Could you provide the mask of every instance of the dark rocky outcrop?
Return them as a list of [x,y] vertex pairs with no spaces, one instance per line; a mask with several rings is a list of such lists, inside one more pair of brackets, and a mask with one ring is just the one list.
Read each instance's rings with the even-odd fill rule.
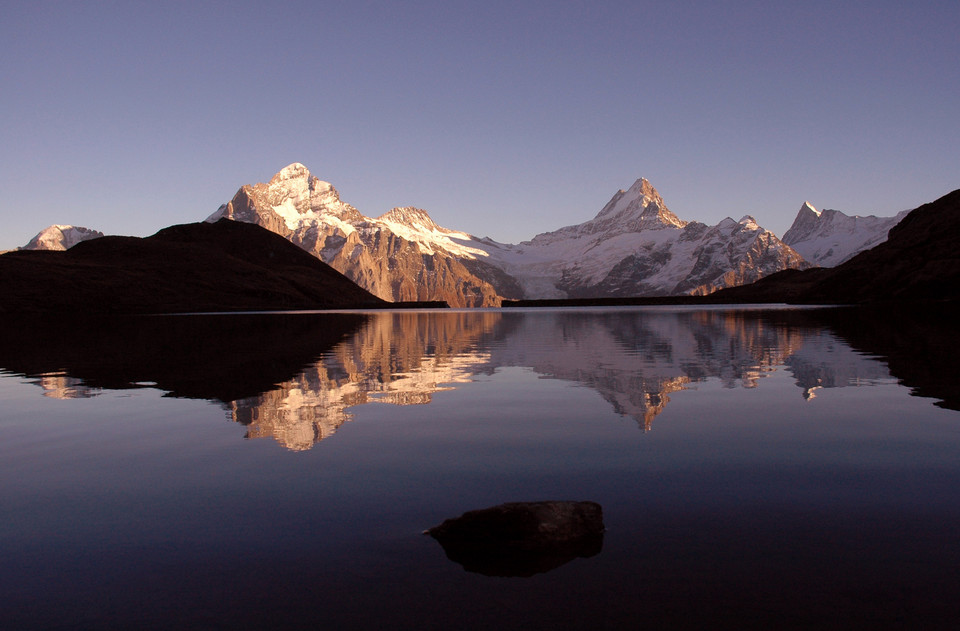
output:
[[449,519],[426,532],[442,545],[448,558],[462,565],[465,570],[490,576],[528,576],[549,571],[579,557],[591,557],[601,552],[604,529],[601,505],[594,502],[545,501],[535,502],[508,503],[480,510],[470,511],[455,519]]

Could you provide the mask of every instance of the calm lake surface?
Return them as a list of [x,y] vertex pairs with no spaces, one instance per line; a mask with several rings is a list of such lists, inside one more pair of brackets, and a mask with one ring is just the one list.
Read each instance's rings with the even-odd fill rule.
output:
[[[0,352],[0,628],[337,628],[500,629],[685,627],[716,628],[952,628],[960,614],[960,409],[955,313],[899,314],[850,310],[638,308],[151,317],[99,323],[4,323]],[[464,570],[423,530],[464,512],[510,501],[587,500],[602,504],[606,531],[600,552],[530,576],[489,576]]]

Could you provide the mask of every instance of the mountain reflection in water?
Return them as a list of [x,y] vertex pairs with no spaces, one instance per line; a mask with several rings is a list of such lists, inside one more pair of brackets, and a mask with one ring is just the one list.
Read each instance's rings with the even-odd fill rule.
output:
[[94,396],[103,389],[153,387],[176,397],[208,399],[223,404],[231,419],[248,427],[247,437],[272,437],[291,450],[307,450],[352,418],[350,408],[370,403],[402,405],[429,404],[433,395],[504,367],[528,367],[545,378],[575,382],[596,390],[621,415],[632,417],[647,431],[675,392],[715,378],[726,387],[758,388],[767,374],[784,370],[793,376],[800,398],[814,398],[818,389],[863,385],[899,378],[919,395],[940,398],[943,406],[960,410],[953,360],[958,343],[953,332],[954,312],[927,309],[922,314],[858,309],[766,309],[616,308],[600,310],[470,311],[285,314],[243,314],[129,318],[104,322],[4,322],[0,336],[0,369],[29,377],[49,396],[72,398]]

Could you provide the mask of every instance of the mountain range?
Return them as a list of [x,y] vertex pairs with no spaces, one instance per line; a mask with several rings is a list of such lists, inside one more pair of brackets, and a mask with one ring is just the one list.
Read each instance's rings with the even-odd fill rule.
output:
[[710,296],[713,302],[773,302],[843,304],[877,302],[954,301],[960,299],[960,190],[956,190],[936,200],[911,211],[889,231],[887,240],[854,256],[837,267],[788,270],[769,276],[750,285],[721,290]]
[[[224,219],[257,225],[274,232],[333,268],[384,301],[442,301],[457,307],[499,306],[504,299],[600,299],[706,295],[721,289],[746,285],[781,271],[842,264],[858,253],[885,241],[889,229],[906,216],[907,211],[890,218],[848,216],[837,210],[818,211],[806,201],[782,241],[747,215],[738,221],[728,218],[713,226],[681,219],[669,210],[660,195],[647,180],[640,178],[627,190],[619,190],[591,221],[540,234],[520,244],[507,244],[438,226],[423,209],[412,207],[395,208],[374,219],[342,200],[333,185],[312,175],[304,165],[295,162],[281,170],[269,182],[242,186],[233,197],[205,220],[212,223]],[[87,228],[57,225],[43,231],[21,250],[60,250],[103,235]]]
[[467,307],[498,306],[503,298],[573,298],[646,295],[706,294],[720,288],[747,283],[783,269],[808,267],[801,256],[748,216],[738,221],[727,219],[714,226],[682,220],[669,210],[660,195],[646,179],[639,179],[627,190],[618,191],[591,221],[538,235],[521,244],[507,244],[438,226],[422,208],[395,208],[377,218],[367,217],[341,199],[334,186],[313,176],[305,166],[296,162],[279,171],[268,183],[242,186],[233,199],[207,218],[209,222],[224,218],[255,223],[288,238],[384,300],[444,300],[452,306]]

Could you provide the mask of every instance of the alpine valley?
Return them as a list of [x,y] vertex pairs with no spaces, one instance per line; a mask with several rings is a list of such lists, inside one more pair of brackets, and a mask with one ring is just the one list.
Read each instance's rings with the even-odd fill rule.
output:
[[[520,244],[507,244],[438,226],[423,209],[411,207],[395,208],[373,219],[342,200],[333,185],[312,175],[304,165],[295,162],[279,171],[269,182],[242,186],[232,199],[207,218],[207,223],[225,219],[254,224],[280,235],[327,264],[379,298],[392,302],[443,301],[454,307],[498,307],[503,299],[574,299],[706,295],[720,289],[748,284],[783,270],[834,266],[885,240],[888,232],[906,213],[888,218],[848,216],[836,210],[818,211],[806,202],[782,240],[747,215],[738,221],[728,218],[713,226],[681,219],[669,210],[661,196],[646,179],[638,179],[629,189],[618,191],[591,221],[540,234]],[[22,249],[66,249],[77,242],[103,236],[94,230],[60,225],[48,227]]]

